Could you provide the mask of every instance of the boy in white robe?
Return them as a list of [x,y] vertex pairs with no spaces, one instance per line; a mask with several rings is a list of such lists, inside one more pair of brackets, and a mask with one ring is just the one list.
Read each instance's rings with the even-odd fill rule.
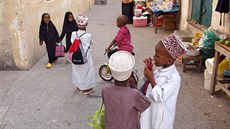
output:
[[[91,45],[92,45],[92,38],[91,34],[87,33],[86,32],[86,28],[88,24],[88,19],[86,15],[84,14],[79,13],[76,17],[76,22],[79,29],[78,31],[73,31],[71,35],[71,41],[73,44],[76,38],[80,38],[82,47],[85,52],[87,56],[87,62],[83,64],[79,65],[73,64],[72,62],[72,80],[75,87],[76,85],[77,90],[81,91],[84,95],[88,95],[94,92],[93,88],[95,85],[96,84],[94,67],[92,58],[91,53],[89,50]],[[70,61],[72,60],[71,56],[68,56],[68,57]],[[72,51],[72,45],[69,50],[69,52]]]
[[[150,107],[141,114],[141,129],[173,129],[174,117],[175,117],[176,105],[177,97],[181,83],[181,79],[179,74],[175,66],[174,62],[178,57],[186,52],[186,48],[179,38],[176,35],[172,34],[166,38],[162,40],[156,45],[155,50],[155,55],[151,58],[145,59],[144,62],[146,66],[144,70],[144,74],[150,83],[146,89],[146,96],[151,102]],[[152,69],[147,67],[152,60],[157,67],[154,73],[150,70]]]

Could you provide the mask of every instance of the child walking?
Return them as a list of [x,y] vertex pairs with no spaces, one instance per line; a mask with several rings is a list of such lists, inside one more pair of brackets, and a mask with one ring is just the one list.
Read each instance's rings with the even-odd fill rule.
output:
[[48,55],[49,60],[47,66],[45,67],[50,68],[52,67],[52,63],[58,59],[56,56],[55,58],[56,43],[58,41],[59,35],[55,26],[50,19],[50,15],[48,13],[44,13],[43,15],[42,13],[42,17],[40,26],[39,35],[40,45],[42,46],[44,42],[45,42]]
[[87,33],[86,32],[86,27],[88,24],[88,19],[86,15],[84,14],[78,14],[76,17],[76,22],[78,26],[79,30],[77,31],[72,32],[71,37],[71,42],[73,43],[76,38],[80,38],[81,42],[81,44],[87,56],[87,61],[85,64],[77,65],[76,65],[72,63],[72,75],[73,83],[76,87],[78,90],[82,91],[83,94],[88,95],[92,93],[93,92],[93,88],[95,85],[95,74],[94,69],[93,62],[90,51],[88,50],[92,44],[92,38],[91,34]]
[[65,53],[67,53],[71,45],[71,35],[73,31],[78,31],[78,28],[75,20],[72,13],[73,12],[67,11],[65,14],[63,26],[61,35],[59,39],[59,42],[61,42],[65,36],[66,34],[66,48]]
[[102,97],[105,108],[105,129],[141,129],[140,126],[140,113],[147,109],[150,105],[150,101],[138,90],[130,87],[131,82],[133,85],[133,81],[130,82],[131,78],[130,78],[133,67],[135,63],[134,58],[129,52],[125,51],[120,51],[115,53],[110,57],[109,62],[109,66],[111,70],[112,75],[115,80],[113,85],[108,85],[108,87],[103,88],[102,93]]
[[155,54],[153,57],[153,61],[157,67],[154,73],[147,68],[148,63],[152,61],[152,58],[145,59],[144,62],[146,66],[144,70],[144,74],[150,83],[147,88],[146,95],[151,101],[151,105],[146,111],[142,113],[141,118],[141,129],[173,129],[174,117],[175,117],[176,105],[177,97],[181,83],[181,79],[179,74],[174,63],[178,57],[186,52],[186,49],[184,45],[181,41],[175,34],[171,34],[166,38],[162,40],[156,45],[155,50]]
[[[119,15],[121,16],[118,16],[117,21],[117,27],[120,28],[118,32],[115,37],[110,44],[105,50],[105,52],[108,52],[108,57],[109,57],[114,53],[120,50],[129,51],[127,52],[133,53],[133,46],[131,42],[131,37],[128,27],[126,25],[128,21],[128,20],[127,16],[123,15]],[[116,49],[110,50],[110,48],[114,45],[116,44],[119,47]]]

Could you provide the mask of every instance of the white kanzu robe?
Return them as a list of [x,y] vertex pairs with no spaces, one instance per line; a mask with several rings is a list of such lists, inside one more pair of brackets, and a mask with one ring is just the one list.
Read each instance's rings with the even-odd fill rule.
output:
[[158,68],[154,73],[154,78],[156,82],[156,84],[154,88],[153,89],[150,83],[149,85],[146,92],[146,96],[151,102],[151,103],[150,107],[141,114],[141,129],[173,129],[173,126],[176,109],[176,103],[179,90],[181,82],[181,79],[179,74],[175,66],[175,63],[167,68],[162,69]]
[[[95,85],[95,73],[94,69],[93,62],[90,51],[88,50],[87,56],[88,62],[84,64],[80,65],[78,65],[72,64],[72,76],[73,84],[81,90],[86,90],[94,87]],[[71,39],[72,44],[73,42],[76,38],[78,34],[78,36],[81,36],[81,37],[80,37],[83,48],[85,52],[92,43],[92,39],[91,34],[89,34],[82,30],[78,30],[77,33],[76,31],[72,32]],[[82,36],[81,35],[84,33],[85,33],[83,36]]]

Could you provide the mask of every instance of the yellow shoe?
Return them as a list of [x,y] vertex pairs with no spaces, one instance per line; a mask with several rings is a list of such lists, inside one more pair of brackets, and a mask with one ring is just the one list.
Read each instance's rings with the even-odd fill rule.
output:
[[49,62],[46,67],[49,68],[53,67],[52,66],[51,62],[50,64]]

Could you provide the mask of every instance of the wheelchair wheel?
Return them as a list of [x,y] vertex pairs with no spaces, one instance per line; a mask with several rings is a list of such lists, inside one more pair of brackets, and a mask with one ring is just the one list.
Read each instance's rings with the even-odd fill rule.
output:
[[109,68],[108,65],[102,65],[99,69],[99,74],[101,78],[105,81],[109,81],[113,80],[113,77],[112,76]]

